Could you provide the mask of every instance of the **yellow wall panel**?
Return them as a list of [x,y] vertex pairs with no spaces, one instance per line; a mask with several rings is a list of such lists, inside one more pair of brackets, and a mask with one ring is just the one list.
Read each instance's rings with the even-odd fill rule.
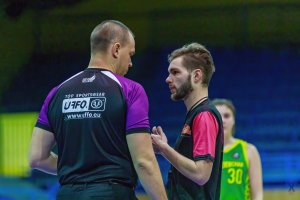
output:
[[36,121],[38,113],[14,113],[12,114],[1,114],[0,117],[0,170],[0,175],[15,176],[19,176],[23,177],[27,176],[30,170],[27,158],[32,131]]

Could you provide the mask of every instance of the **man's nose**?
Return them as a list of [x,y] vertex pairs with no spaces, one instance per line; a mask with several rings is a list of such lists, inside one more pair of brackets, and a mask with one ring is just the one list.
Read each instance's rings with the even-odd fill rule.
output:
[[165,81],[165,82],[169,84],[171,81],[171,80],[170,76],[168,76]]

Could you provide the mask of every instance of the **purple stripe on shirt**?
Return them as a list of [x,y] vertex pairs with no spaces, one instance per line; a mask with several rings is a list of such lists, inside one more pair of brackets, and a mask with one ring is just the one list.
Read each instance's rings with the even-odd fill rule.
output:
[[44,102],[40,112],[37,120],[37,124],[39,123],[43,125],[48,127],[50,130],[52,129],[50,123],[49,124],[48,113],[47,115],[48,111],[49,104],[52,98],[62,84],[63,84],[82,73],[84,72],[82,71],[78,73],[69,78],[59,85],[53,88],[48,94]]
[[148,116],[149,106],[148,98],[144,89],[140,84],[133,81],[124,77],[114,74],[116,78],[120,81],[126,99],[127,105],[126,131],[131,130],[129,129],[143,128],[150,129],[149,118]]
[[47,116],[49,104],[52,98],[57,91],[60,85],[56,87],[51,90],[48,94],[44,102],[38,117],[37,123],[40,123],[49,127],[50,128],[51,128],[48,118],[48,114]]

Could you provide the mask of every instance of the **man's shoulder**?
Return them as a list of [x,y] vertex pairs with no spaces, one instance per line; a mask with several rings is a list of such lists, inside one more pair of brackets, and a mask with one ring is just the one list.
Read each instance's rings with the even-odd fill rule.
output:
[[120,75],[114,74],[119,81],[121,85],[122,88],[129,91],[142,91],[140,90],[144,91],[144,87],[139,83],[135,81]]
[[123,76],[116,74],[114,74],[118,80],[128,84],[137,85],[141,86],[141,84],[133,80]]

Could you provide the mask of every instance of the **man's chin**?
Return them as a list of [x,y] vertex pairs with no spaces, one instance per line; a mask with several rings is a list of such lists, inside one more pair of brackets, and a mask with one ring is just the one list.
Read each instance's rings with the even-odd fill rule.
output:
[[176,96],[176,94],[171,94],[171,99],[174,101],[178,101],[182,99],[177,97],[179,96]]

